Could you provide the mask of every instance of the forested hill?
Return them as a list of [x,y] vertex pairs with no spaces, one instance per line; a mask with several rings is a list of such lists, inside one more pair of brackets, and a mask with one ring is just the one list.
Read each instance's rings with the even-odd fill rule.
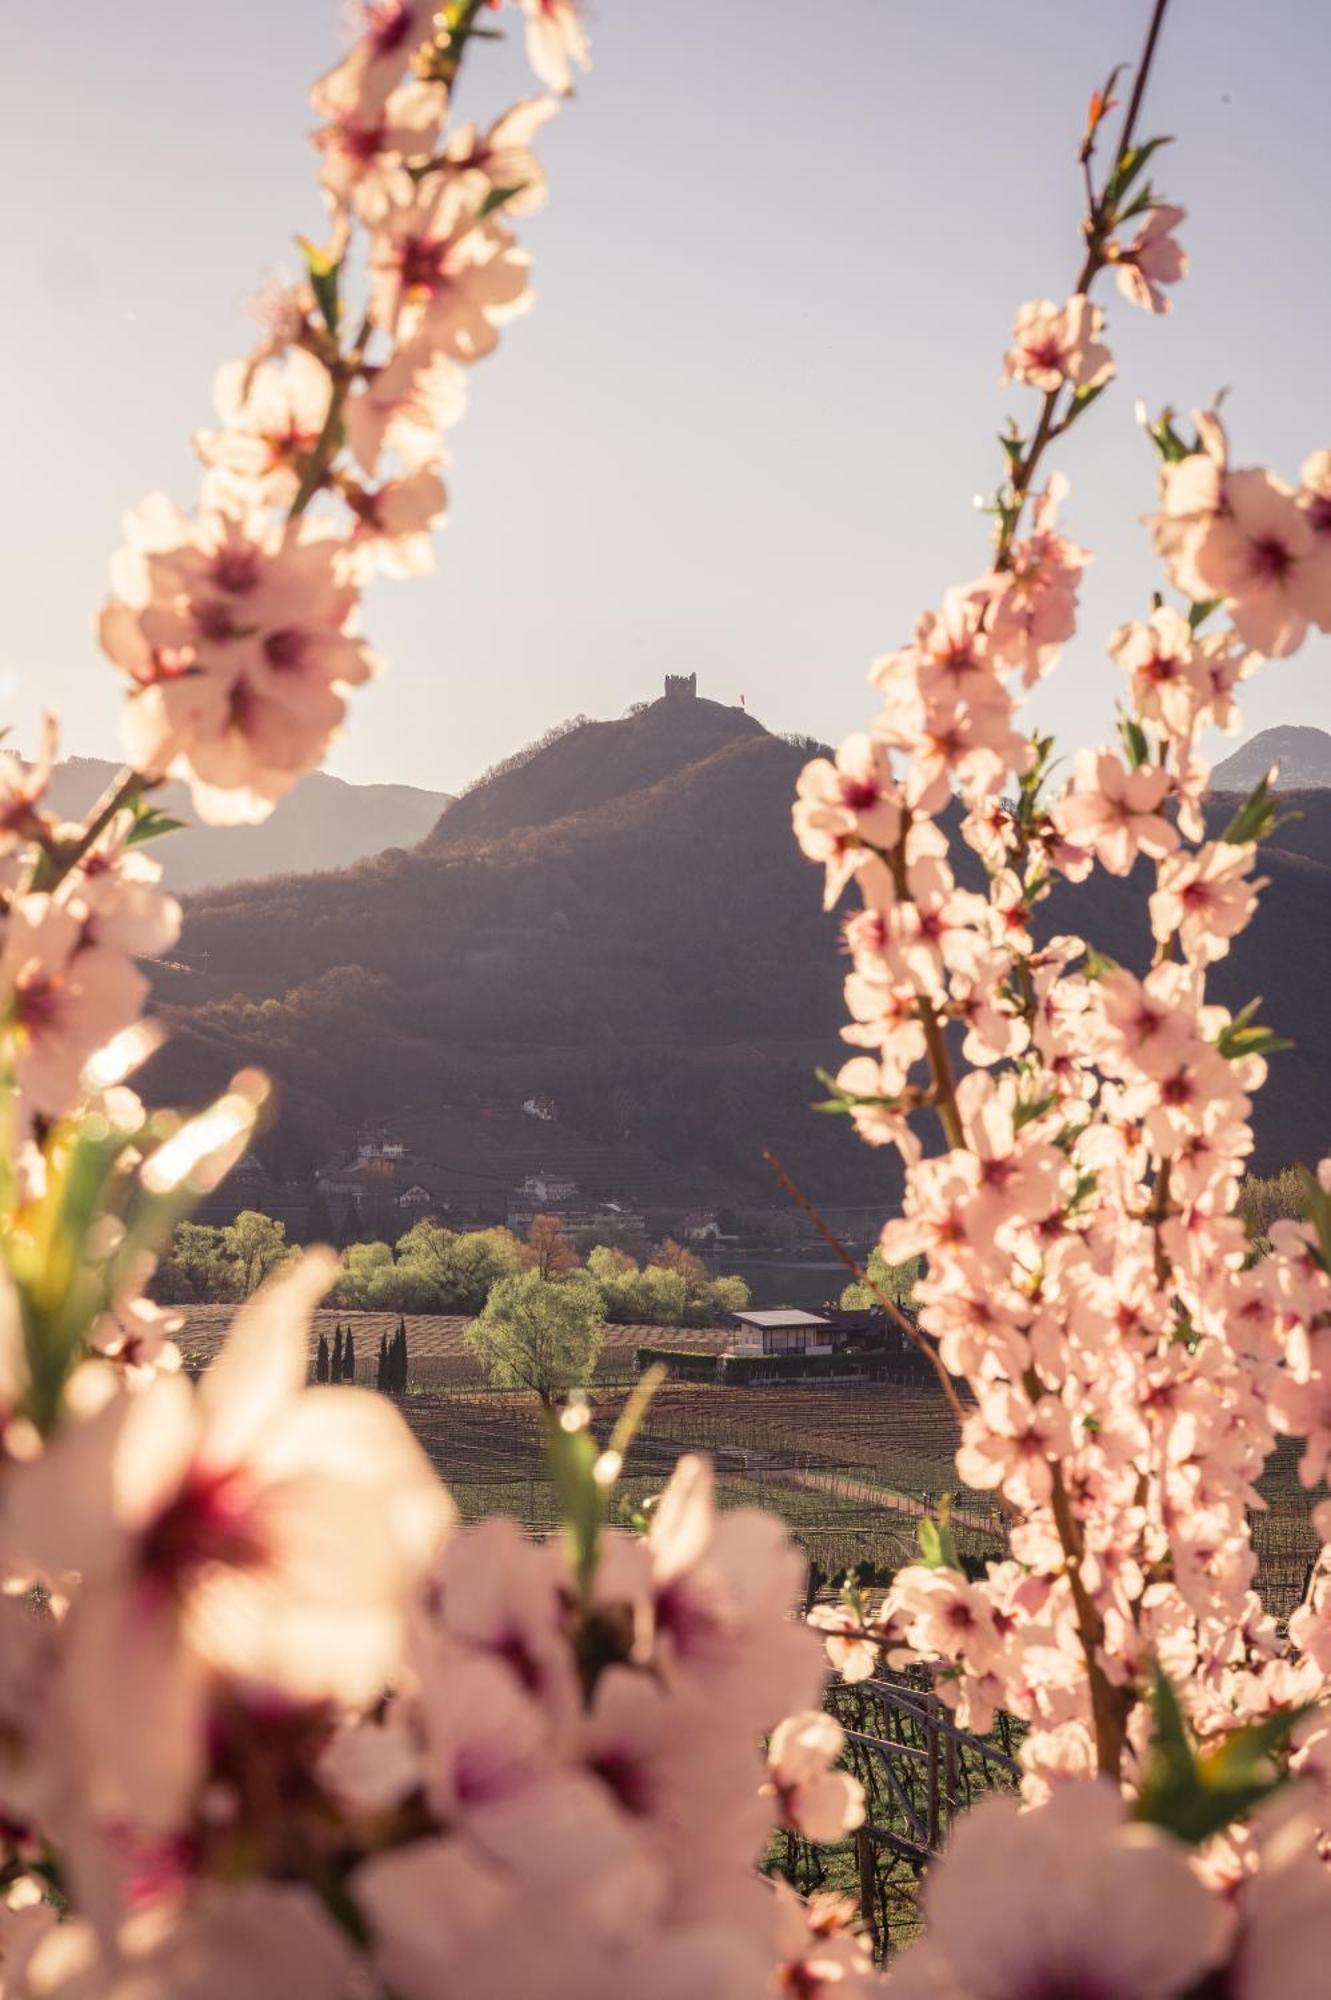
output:
[[439,850],[476,837],[492,837],[562,819],[574,813],[622,799],[671,777],[729,745],[766,736],[762,726],[740,709],[682,693],[642,705],[619,720],[595,721],[579,716],[497,766],[444,810],[426,845]]
[[761,1147],[772,1142],[803,1161],[819,1183],[875,1200],[882,1170],[835,1121],[809,1114],[816,1064],[835,1058],[842,972],[835,921],[822,913],[818,872],[803,862],[790,837],[790,801],[807,750],[773,737],[741,712],[667,697],[622,724],[585,725],[451,806],[433,835],[416,851],[382,856],[335,875],[286,879],[198,896],[187,907],[184,949],[209,955],[209,975],[165,975],[159,989],[175,1032],[152,1077],[159,1095],[195,1100],[246,1060],[270,1067],[285,1090],[274,1164],[295,1172],[366,1119],[420,1109],[412,1127],[425,1151],[430,1107],[513,1110],[532,1094],[555,1099],[560,1126],[532,1138],[555,1165],[565,1141],[657,1156],[704,1200],[774,1198]]
[[[156,1093],[190,1102],[222,1084],[237,1065],[258,1061],[277,1074],[286,1101],[268,1153],[279,1171],[302,1172],[367,1118],[411,1118],[414,1142],[428,1152],[432,1121],[470,1120],[480,1149],[487,1117],[513,1112],[532,1094],[555,1099],[560,1123],[531,1141],[552,1166],[568,1144],[597,1149],[602,1193],[614,1194],[615,1159],[649,1155],[700,1198],[766,1203],[773,1191],[760,1154],[770,1144],[823,1201],[881,1203],[895,1191],[890,1161],[857,1145],[841,1120],[811,1113],[815,1067],[840,1061],[841,975],[835,920],[821,912],[819,874],[799,857],[790,833],[790,797],[807,750],[770,735],[743,713],[673,696],[617,723],[577,725],[451,805],[423,844],[329,875],[292,877],[199,895],[188,904],[185,949],[210,954],[208,976],[165,975],[159,994],[175,1033],[152,1078]],[[1215,996],[1235,1005],[1260,992],[1264,1017],[1299,1045],[1276,1060],[1258,1118],[1260,1162],[1268,1167],[1331,1150],[1331,792],[1291,798],[1304,817],[1281,829],[1262,863],[1273,882],[1256,923],[1214,978]],[[1143,963],[1142,888],[1097,876],[1089,896],[1062,891],[1043,910],[1051,929],[1082,928],[1112,957]],[[1229,818],[1234,801],[1217,802],[1217,823]]]

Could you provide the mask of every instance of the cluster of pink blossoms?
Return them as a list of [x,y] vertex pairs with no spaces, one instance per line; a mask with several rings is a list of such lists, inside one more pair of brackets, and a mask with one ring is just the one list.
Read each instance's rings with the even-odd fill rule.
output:
[[[776,1826],[837,1840],[863,1818],[861,1787],[837,1767],[843,1732],[819,1705],[826,1670],[818,1637],[797,1619],[804,1564],[778,1520],[755,1512],[717,1516],[707,1464],[684,1459],[645,1524],[611,1526],[621,1448],[597,1449],[579,1409],[551,1430],[571,1529],[540,1546],[502,1519],[466,1530],[398,1410],[382,1395],[307,1387],[309,1316],[337,1273],[331,1251],[296,1259],[240,1312],[221,1358],[198,1386],[181,1372],[175,1319],[142,1295],[169,1231],[247,1145],[267,1091],[252,1073],[193,1119],[147,1110],[127,1081],[156,1045],[139,960],[171,951],[180,917],[143,845],[167,829],[146,801],[164,775],[184,776],[207,819],[259,818],[324,752],[375,659],[355,629],[359,595],[373,573],[419,573],[444,510],[442,431],[461,413],[463,376],[528,300],[526,262],[506,225],[545,194],[531,142],[555,106],[547,96],[513,106],[488,129],[444,126],[450,91],[483,0],[386,0],[314,95],[330,243],[309,253],[309,281],[277,299],[262,349],[218,376],[219,426],[195,438],[207,472],[193,516],[154,498],[134,515],[100,633],[127,678],[131,769],[84,825],[62,825],[45,806],[55,725],[37,765],[0,760],[0,1035],[9,1121],[0,1280],[0,1995],[72,2000],[328,1999],[469,2000],[477,1993],[740,2000],[768,1990],[853,1997],[874,1975],[853,1906],[832,1896],[807,1905],[757,1872]],[[545,84],[562,93],[588,54],[573,0],[523,0],[530,54]],[[365,315],[348,340],[348,254],[356,228],[367,235]]]
[[[142,1288],[170,1229],[248,1143],[265,1089],[252,1075],[191,1120],[146,1111],[126,1081],[153,1046],[137,959],[170,951],[179,917],[144,853],[154,781],[184,775],[205,817],[258,818],[322,755],[375,661],[355,627],[366,579],[421,571],[444,508],[442,431],[460,414],[464,373],[527,300],[526,265],[507,224],[543,198],[532,142],[552,102],[517,104],[488,129],[446,126],[451,88],[485,0],[383,0],[314,97],[330,239],[273,307],[260,352],[221,373],[196,514],[152,500],[134,517],[101,634],[127,681],[132,770],[85,826],[64,827],[42,806],[49,763],[0,769],[0,980],[9,1129],[0,1242],[0,1994],[100,2000],[529,1994],[557,2000],[852,2000],[881,1986],[851,1905],[769,1884],[756,1872],[775,1825],[834,1841],[865,1813],[821,1695],[819,1637],[792,1618],[802,1565],[777,1521],[716,1511],[706,1464],[686,1458],[644,1524],[609,1525],[624,1440],[598,1450],[577,1407],[551,1428],[567,1533],[539,1546],[501,1520],[466,1529],[396,1409],[382,1396],[306,1387],[308,1320],[335,1267],[317,1252],[292,1265],[239,1317],[224,1357],[196,1388]],[[1178,599],[1112,636],[1129,703],[1117,743],[1080,757],[1062,794],[1046,795],[1050,744],[1018,729],[1017,707],[1073,635],[1085,552],[1060,527],[1061,481],[1034,482],[1045,451],[1111,379],[1093,281],[1105,269],[1149,312],[1184,271],[1175,210],[1138,183],[1152,148],[1129,146],[1138,89],[1109,179],[1089,203],[1086,263],[1069,301],[1022,308],[1005,373],[1044,399],[1028,436],[1010,431],[993,560],[873,671],[882,706],[870,729],[803,774],[795,824],[834,901],[855,880],[843,1104],[867,1140],[901,1150],[907,1192],[882,1241],[893,1260],[922,1254],[921,1338],[961,1392],[960,1477],[1002,1497],[1008,1553],[972,1578],[951,1554],[902,1570],[875,1612],[851,1597],[812,1620],[843,1676],[922,1665],[963,1722],[982,1728],[999,1706],[1022,1723],[1026,1799],[979,1807],[925,1884],[926,1937],[885,1975],[902,2000],[1313,1998],[1331,1945],[1331,1540],[1285,1633],[1259,1603],[1248,1512],[1276,1436],[1303,1437],[1310,1488],[1331,1459],[1331,1162],[1309,1181],[1309,1220],[1279,1224],[1257,1258],[1234,1211],[1270,1035],[1206,999],[1205,977],[1257,908],[1264,791],[1218,835],[1207,823],[1203,731],[1236,728],[1235,687],[1257,662],[1331,626],[1331,453],[1314,454],[1296,486],[1230,464],[1217,419],[1201,416],[1193,449],[1163,420],[1156,543]],[[1146,866],[1153,964],[1135,973],[1036,922],[1051,885]],[[531,58],[548,88],[563,93],[588,56],[574,0],[521,0]],[[364,310],[348,310],[349,251],[364,233]]]
[[[306,1387],[308,1316],[336,1269],[332,1253],[311,1253],[255,1296],[239,1317],[224,1355],[196,1392],[177,1373],[126,1386],[100,1361],[74,1373],[59,1428],[8,1468],[0,1496],[0,1541],[13,1574],[41,1579],[61,1611],[57,1619],[4,1603],[0,1823],[18,1896],[0,1909],[0,1991],[62,1995],[286,1994],[296,1968],[302,1996],[387,1993],[399,2000],[467,2000],[478,1992],[622,1996],[694,1992],[713,2000],[749,2000],[776,1976],[800,1993],[808,1965],[833,1961],[852,1982],[871,1968],[851,1910],[810,1910],[754,1872],[775,1823],[833,1840],[863,1817],[859,1786],[834,1768],[842,1732],[817,1704],[824,1674],[818,1638],[790,1615],[804,1567],[778,1520],[755,1511],[716,1516],[707,1464],[682,1459],[644,1534],[600,1530],[574,1552],[560,1539],[537,1545],[506,1519],[459,1530],[448,1497],[390,1402],[366,1391]],[[586,1498],[613,1483],[572,1412],[563,1435],[587,1471]],[[52,1864],[77,1916],[64,1923],[31,1891]]]
[[[432,566],[431,534],[445,519],[444,433],[464,410],[466,369],[495,350],[501,327],[531,304],[527,260],[507,223],[544,201],[544,176],[531,144],[557,105],[549,96],[516,104],[483,133],[472,123],[445,130],[452,79],[478,6],[453,7],[457,25],[441,45],[433,5],[398,0],[370,9],[364,33],[346,58],[314,87],[313,104],[324,122],[314,135],[331,226],[327,247],[309,252],[310,278],[269,303],[270,334],[254,356],[220,370],[216,398],[221,427],[195,437],[206,470],[198,510],[188,517],[156,495],[131,514],[100,628],[104,649],[128,678],[127,748],[136,771],[188,778],[198,810],[213,822],[262,819],[299,778],[320,765],[345,716],[347,694],[377,673],[378,661],[356,630],[360,593],[374,574],[413,575]],[[586,57],[572,6],[528,5],[532,56],[553,88],[567,88],[569,59]],[[363,234],[368,286],[362,311],[348,297],[353,236]]]
[[[1153,433],[1163,460],[1151,533],[1178,597],[1112,635],[1127,700],[1117,742],[1077,756],[1070,783],[1049,792],[1050,742],[1018,731],[1017,705],[1074,634],[1079,576],[1088,557],[1055,524],[1062,483],[1033,484],[1044,452],[1113,374],[1089,282],[1111,267],[1130,301],[1156,312],[1186,263],[1172,234],[1182,212],[1132,188],[1127,150],[1087,214],[1088,260],[1074,297],[1021,309],[1003,373],[1046,399],[1028,437],[1011,424],[991,568],[919,618],[912,641],[872,669],[883,704],[868,730],[804,769],[793,816],[802,848],[825,869],[829,905],[854,881],[861,905],[845,922],[849,1058],[836,1079],[844,1109],[869,1144],[896,1146],[905,1165],[902,1208],[880,1237],[887,1260],[925,1259],[916,1292],[921,1340],[960,1389],[959,1479],[1002,1500],[1008,1553],[974,1578],[954,1560],[903,1569],[872,1613],[856,1596],[813,1615],[843,1676],[923,1664],[963,1725],[985,1730],[999,1708],[1020,1720],[1028,1818],[994,1805],[963,1829],[925,1896],[931,1939],[901,1962],[893,1988],[949,2000],[1091,1991],[1107,2000],[1190,1994],[1223,1965],[1226,1994],[1313,1993],[1331,1944],[1331,1728],[1331,1517],[1317,1512],[1327,1547],[1287,1635],[1258,1600],[1250,1523],[1257,1479],[1279,1434],[1307,1437],[1302,1477],[1314,1485],[1331,1453],[1331,1161],[1311,1188],[1312,1221],[1277,1225],[1269,1255],[1255,1256],[1235,1207],[1252,1140],[1250,1111],[1274,1036],[1207,1000],[1206,975],[1256,913],[1259,840],[1273,818],[1263,789],[1223,832],[1207,824],[1202,732],[1239,726],[1233,691],[1264,654],[1283,655],[1331,622],[1331,456],[1315,452],[1294,488],[1264,470],[1232,470],[1218,418],[1203,414],[1190,448],[1166,418]],[[1200,1759],[1254,1725],[1291,1732],[1289,1802],[1215,1829],[1195,1862],[1151,1808],[1160,1675],[1178,1691]],[[1054,886],[1132,870],[1146,865],[1151,965],[1134,972],[1037,918]],[[1146,218],[1131,244],[1118,233],[1128,211]]]

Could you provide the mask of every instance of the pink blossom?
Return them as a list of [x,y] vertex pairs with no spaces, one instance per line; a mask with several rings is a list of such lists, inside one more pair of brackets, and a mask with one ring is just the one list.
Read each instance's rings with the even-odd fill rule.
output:
[[504,213],[512,218],[532,213],[544,206],[547,188],[543,169],[532,148],[532,140],[558,109],[555,101],[547,96],[517,102],[482,135],[474,123],[455,127],[444,150],[444,157],[453,171],[481,173],[491,188],[505,190]]
[[1311,622],[1318,623],[1331,613],[1315,513],[1293,489],[1263,469],[1231,469],[1223,429],[1213,416],[1198,417],[1203,449],[1160,471],[1161,512],[1152,519],[1153,538],[1177,586],[1195,600],[1222,599],[1244,644],[1269,657],[1283,657],[1298,649]]
[[854,1901],[828,1892],[817,1892],[805,1902],[780,1877],[772,1877],[772,1887],[778,1902],[778,1965],[771,1985],[776,1992],[804,2000],[860,2000],[877,1989],[869,1939],[859,1927]]
[[955,1571],[912,1566],[896,1573],[886,1604],[905,1627],[909,1645],[920,1656],[961,1664],[969,1674],[981,1677],[998,1664],[1003,1641],[985,1592]]
[[113,571],[122,592],[104,608],[99,629],[103,647],[134,685],[124,730],[137,769],[188,778],[199,813],[217,823],[263,818],[301,775],[318,767],[346,712],[343,691],[370,678],[378,663],[350,629],[358,597],[338,545],[320,525],[302,520],[286,525],[212,512],[188,521],[162,501],[152,501],[128,521],[130,542]]
[[904,2000],[933,1994],[953,2000],[1040,2000],[1056,1993],[1093,1993],[1097,2000],[1176,2000],[1225,1956],[1230,1929],[1227,1911],[1194,1874],[1186,1849],[1150,1827],[1131,1825],[1116,1786],[1099,1783],[1068,1785],[1036,1812],[1022,1813],[1010,1799],[990,1798],[968,1813],[955,1833],[944,1861],[930,1872],[923,1892],[929,1941],[904,1955],[892,1979]]
[[304,349],[294,348],[279,362],[271,362],[255,370],[240,362],[226,364],[218,373],[214,395],[223,429],[196,433],[193,446],[205,463],[214,469],[213,490],[221,496],[234,495],[243,507],[255,498],[286,506],[296,495],[304,462],[320,438],[332,391],[331,379],[322,363]]
[[844,1730],[825,1710],[817,1709],[786,1717],[772,1734],[768,1752],[768,1788],[778,1801],[783,1820],[810,1840],[821,1843],[834,1842],[861,1824],[866,1814],[863,1787],[852,1775],[832,1768],[844,1746]]
[[1317,1853],[1315,1828],[1300,1816],[1265,1841],[1258,1870],[1241,1885],[1238,1898],[1239,1933],[1225,1987],[1234,2000],[1266,2000],[1267,1995],[1279,1995],[1281,2000],[1316,2000],[1325,1989],[1328,1954],[1331,1950],[1331,1883],[1324,1859]]
[[901,824],[899,793],[886,751],[865,734],[849,737],[836,753],[835,761],[819,757],[805,766],[799,777],[793,817],[796,837],[805,855],[826,863],[825,907],[833,907],[846,883],[873,849],[886,850],[895,846]]
[[1101,1066],[1113,1075],[1160,1077],[1169,1073],[1189,1046],[1200,1040],[1195,1012],[1198,983],[1195,974],[1179,965],[1165,962],[1151,970],[1142,981],[1117,966],[1104,973],[1095,987],[1097,1011],[1107,1033],[1097,1056]]
[[829,1663],[843,1681],[854,1683],[870,1678],[879,1665],[883,1652],[901,1636],[891,1615],[870,1617],[856,1615],[843,1605],[818,1604],[808,1612],[807,1624],[821,1634]]
[[492,352],[498,341],[497,327],[529,307],[528,260],[499,222],[476,218],[487,188],[481,176],[432,176],[388,204],[377,223],[371,246],[371,311],[376,324],[397,338],[422,334],[429,347],[468,364]]
[[1186,957],[1207,964],[1227,955],[1232,939],[1245,928],[1256,912],[1260,890],[1266,885],[1264,879],[1250,879],[1257,852],[1253,843],[1209,842],[1195,852],[1166,855],[1159,866],[1158,886],[1149,901],[1152,933],[1161,943],[1178,934]]
[[398,346],[389,362],[371,372],[365,386],[346,401],[345,418],[349,446],[362,470],[373,478],[382,452],[392,452],[410,471],[437,464],[442,454],[440,433],[458,420],[465,407],[465,374],[461,366],[422,335]]
[[1108,349],[1098,340],[1102,315],[1083,294],[1077,294],[1061,307],[1047,299],[1028,303],[1019,310],[1004,365],[1003,382],[1017,380],[1050,395],[1066,382],[1077,388],[1088,388],[1108,378],[1114,366]]
[[389,198],[389,183],[405,162],[427,158],[434,147],[444,106],[443,93],[438,85],[412,80],[397,87],[382,106],[346,106],[313,135],[313,142],[324,156],[319,180],[335,212],[354,200],[358,212],[367,220],[377,219]]
[[1302,586],[1305,564],[1315,551],[1312,530],[1293,490],[1265,471],[1253,470],[1227,471],[1224,484],[1225,511],[1210,523],[1191,549],[1191,565],[1206,594],[1222,597],[1244,642],[1267,656],[1282,657],[1297,649],[1306,633],[1308,618]]
[[149,1377],[159,1369],[173,1371],[181,1366],[181,1354],[172,1337],[184,1327],[184,1314],[175,1308],[163,1307],[129,1289],[117,1296],[106,1313],[93,1323],[89,1337],[90,1348],[126,1371]]
[[178,941],[181,923],[180,905],[161,890],[162,867],[152,856],[127,845],[133,830],[132,815],[123,812],[115,818],[69,873],[57,893],[56,902],[75,913],[81,924],[80,951],[100,947],[137,957],[160,958]]
[[315,84],[310,99],[321,115],[331,119],[355,117],[364,122],[372,121],[382,109],[415,51],[430,38],[436,7],[435,0],[359,0],[363,31],[345,58]]
[[1145,311],[1161,315],[1172,309],[1161,288],[1178,282],[1188,271],[1188,258],[1173,233],[1184,219],[1186,211],[1166,204],[1151,208],[1130,245],[1125,248],[1114,246],[1114,261],[1118,286],[1123,295]]
[[30,766],[13,751],[0,749],[0,855],[17,842],[30,838],[38,821],[38,809],[50,782],[58,747],[58,728],[55,716],[48,712],[43,717],[38,755]]
[[957,1460],[958,1475],[966,1484],[981,1490],[1001,1487],[1016,1503],[1028,1507],[1048,1501],[1052,1488],[1052,1464],[1071,1455],[1072,1435],[1066,1410],[1056,1398],[1045,1396],[1032,1403],[1028,1396],[1004,1383],[986,1389],[980,1412],[966,1419]]
[[[181,1376],[160,1375],[135,1396],[118,1397],[60,1433],[55,1447],[11,1484],[5,1514],[5,1542],[48,1570],[77,1570],[84,1577],[64,1671],[68,1718],[86,1756],[95,1812],[170,1826],[200,1770],[206,1690],[212,1674],[295,1699],[370,1700],[396,1662],[406,1604],[451,1517],[447,1498],[394,1409],[369,1391],[306,1389],[307,1315],[334,1275],[332,1255],[311,1253],[269,1282],[238,1317],[224,1353],[195,1394]],[[129,1711],[114,1699],[118,1662],[138,1676],[137,1700]]]
[[1324,632],[1331,630],[1331,450],[1312,453],[1303,464],[1298,499],[1313,535],[1312,549],[1303,562],[1298,584],[1300,600],[1311,622]]
[[1136,712],[1142,719],[1158,723],[1175,738],[1189,738],[1211,691],[1209,677],[1202,667],[1199,647],[1183,616],[1170,606],[1160,606],[1145,624],[1121,625],[1110,639],[1109,651],[1120,668],[1130,675]]
[[84,939],[85,910],[75,897],[24,896],[9,909],[0,950],[0,1007],[4,1010],[6,1042],[18,1092],[30,1110],[56,1119],[75,1107],[84,1066],[98,1048],[137,1020],[147,994],[147,980],[119,950]]
[[343,2000],[354,1957],[347,1937],[308,1888],[258,1880],[211,1888],[182,1910],[157,1908],[128,1917],[113,1940],[99,1940],[85,1922],[62,1923],[35,1942],[27,1959],[24,1992],[57,2000],[226,2000],[243,1992],[249,2000],[283,2000],[296,1991],[309,2000]]
[[716,1510],[714,1476],[709,1461],[688,1453],[679,1460],[654,1513],[648,1537],[652,1658],[656,1670],[668,1683],[694,1688],[702,1698],[727,1702],[734,1717],[747,1716],[759,1730],[790,1710],[812,1706],[821,1688],[820,1652],[809,1631],[788,1616],[802,1589],[803,1561],[778,1520],[754,1508]]
[[1055,525],[1057,513],[1068,490],[1066,480],[1056,475],[1036,500],[1030,534],[1012,545],[1008,569],[985,580],[985,587],[994,597],[989,626],[994,659],[1004,668],[1018,673],[1028,687],[1054,665],[1059,647],[1074,635],[1081,574],[1090,558],[1087,551],[1070,541]]
[[1160,859],[1178,845],[1178,832],[1158,811],[1172,788],[1168,771],[1148,763],[1130,771],[1113,751],[1078,752],[1075,788],[1053,807],[1053,821],[1064,839],[1074,847],[1092,851],[1106,871],[1126,876],[1140,852]]
[[580,0],[519,0],[527,19],[526,44],[528,59],[541,80],[550,90],[565,96],[572,91],[572,69],[574,65],[586,72],[590,67],[589,47],[580,16]]
[[351,548],[366,559],[368,571],[401,578],[429,573],[434,567],[432,534],[446,516],[446,496],[443,481],[431,467],[422,467],[375,489],[363,488],[350,497],[357,524],[351,539]]

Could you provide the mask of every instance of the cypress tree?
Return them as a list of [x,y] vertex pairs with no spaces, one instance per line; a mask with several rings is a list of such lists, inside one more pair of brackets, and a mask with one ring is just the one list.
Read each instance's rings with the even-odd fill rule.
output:
[[342,1329],[339,1322],[335,1330],[335,1337],[331,1361],[330,1378],[331,1382],[341,1382],[343,1374],[343,1344]]
[[404,1319],[400,1324],[397,1336],[397,1368],[396,1373],[398,1393],[406,1394],[408,1386],[408,1349],[406,1325]]
[[317,1383],[327,1383],[330,1378],[330,1360],[326,1334],[321,1330],[319,1334],[316,1357],[315,1378]]
[[343,1350],[343,1373],[342,1378],[345,1382],[354,1383],[356,1376],[356,1360],[353,1330],[348,1325]]
[[388,1383],[388,1347],[386,1334],[381,1334],[378,1353],[376,1379],[376,1388],[381,1392],[387,1391]]

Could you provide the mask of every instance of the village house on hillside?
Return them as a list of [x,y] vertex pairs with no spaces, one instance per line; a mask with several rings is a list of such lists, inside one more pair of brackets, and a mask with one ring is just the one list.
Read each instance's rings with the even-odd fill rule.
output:
[[525,1178],[521,1186],[520,1195],[540,1204],[555,1204],[567,1201],[578,1193],[578,1184],[572,1177],[543,1169]]
[[362,1223],[372,1219],[387,1232],[400,1235],[421,1217],[442,1217],[449,1211],[445,1173],[412,1153],[402,1139],[385,1126],[365,1126],[359,1135],[355,1154],[349,1161],[332,1163],[316,1176],[315,1190],[339,1225],[354,1218]]

